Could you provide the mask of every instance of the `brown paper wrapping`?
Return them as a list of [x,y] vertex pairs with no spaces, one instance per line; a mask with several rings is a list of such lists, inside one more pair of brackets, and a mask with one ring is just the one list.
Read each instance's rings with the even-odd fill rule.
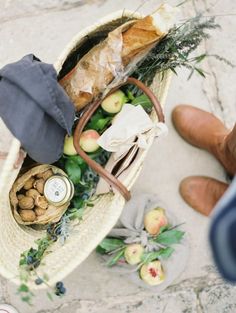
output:
[[124,24],[109,33],[107,38],[99,44],[92,48],[77,64],[74,69],[65,76],[60,82],[73,102],[78,112],[79,111],[96,97],[99,93],[103,92],[112,80],[124,76],[124,70],[130,62],[134,66],[144,54],[148,53],[153,46],[153,44],[158,42],[165,34],[158,30],[154,25],[153,16],[148,16],[140,20],[131,21]]

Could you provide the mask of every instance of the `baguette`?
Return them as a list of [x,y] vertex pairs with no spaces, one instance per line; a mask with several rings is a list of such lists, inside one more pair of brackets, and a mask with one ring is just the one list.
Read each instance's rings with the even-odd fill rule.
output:
[[64,77],[60,81],[61,85],[65,90],[74,104],[78,112],[97,96],[104,91],[114,78],[122,77],[126,67],[131,64],[133,66],[151,50],[153,46],[159,42],[167,33],[173,22],[173,8],[168,5],[163,5],[151,15],[144,17],[143,19],[130,21],[123,24],[108,34],[107,38],[95,46],[86,54],[82,57],[74,68]]

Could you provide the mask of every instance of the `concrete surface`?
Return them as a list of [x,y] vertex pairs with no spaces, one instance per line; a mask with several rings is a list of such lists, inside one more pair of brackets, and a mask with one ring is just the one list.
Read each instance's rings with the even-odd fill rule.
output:
[[[236,102],[235,91],[236,71],[211,58],[203,66],[209,74],[205,80],[196,75],[189,81],[186,80],[187,74],[184,70],[178,70],[178,77],[174,77],[167,101],[166,109],[167,123],[170,130],[168,138],[160,143],[154,144],[146,162],[142,173],[135,186],[135,190],[156,192],[167,207],[173,207],[181,220],[186,222],[186,228],[189,234],[191,247],[189,260],[186,270],[172,286],[159,295],[135,286],[124,277],[108,272],[106,268],[102,267],[95,252],[64,281],[69,291],[64,299],[50,302],[42,292],[38,292],[35,298],[35,305],[32,309],[22,303],[15,294],[16,287],[2,278],[0,282],[0,300],[15,305],[21,313],[85,313],[90,312],[103,313],[134,312],[165,313],[236,313],[236,288],[224,282],[219,276],[213,263],[207,237],[209,220],[195,212],[184,203],[178,193],[178,185],[182,178],[189,175],[198,174],[208,175],[226,181],[226,174],[220,165],[212,156],[189,145],[182,140],[174,130],[170,120],[170,114],[174,106],[179,103],[189,103],[212,112],[221,118],[228,127],[232,127],[236,119]],[[59,53],[76,32],[108,13],[123,8],[135,9],[145,2],[140,11],[146,14],[158,5],[160,1],[118,0],[96,0],[92,1],[60,0],[27,1],[19,0],[1,0],[0,5],[0,67],[21,57],[25,54],[32,52],[46,62],[54,62]],[[212,32],[212,38],[202,45],[201,50],[212,54],[217,53],[233,61],[236,48],[236,37],[235,33],[236,23],[236,2],[232,0],[219,1],[215,0],[189,1],[183,8],[183,19],[194,15],[196,10],[202,10],[206,16],[216,15],[217,20],[222,27],[221,31]],[[181,1],[168,1],[173,4]]]

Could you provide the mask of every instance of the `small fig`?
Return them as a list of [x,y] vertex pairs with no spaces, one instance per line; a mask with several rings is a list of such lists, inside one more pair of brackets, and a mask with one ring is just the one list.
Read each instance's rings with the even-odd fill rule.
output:
[[18,202],[19,207],[24,210],[31,210],[34,206],[34,202],[33,198],[26,196],[25,196],[21,198]]
[[19,210],[19,214],[21,218],[24,222],[34,222],[36,218],[36,215],[34,211],[32,210]]
[[161,227],[168,225],[168,221],[164,210],[160,208],[157,208],[150,211],[145,215],[144,220],[144,226],[147,231],[150,235],[158,235]]
[[40,193],[35,189],[30,189],[26,192],[26,196],[31,197],[35,200],[39,195],[40,197]]
[[116,91],[107,97],[102,101],[101,106],[103,109],[105,111],[112,114],[118,113],[121,109],[126,100],[126,96],[125,95],[121,90],[118,90]]
[[77,155],[77,153],[74,146],[73,141],[73,136],[70,136],[66,135],[64,143],[64,148],[63,150],[64,154],[69,155]]
[[152,286],[158,285],[160,284],[164,281],[165,277],[163,269],[160,261],[158,260],[157,260],[146,264],[145,264],[141,267],[140,272],[140,276],[143,281],[148,284]]
[[127,263],[133,265],[137,264],[141,262],[141,256],[143,255],[144,249],[142,245],[140,244],[131,244],[127,246],[124,253],[124,256]]
[[41,178],[41,179],[36,180],[34,184],[34,188],[38,190],[37,191],[41,194],[43,194],[44,190],[44,183],[45,183],[44,179]]
[[80,141],[80,145],[82,149],[86,152],[95,152],[99,147],[98,143],[97,145],[97,140],[98,140],[100,136],[97,131],[91,129],[86,131],[85,131],[81,134]]
[[35,179],[32,177],[28,179],[25,183],[23,187],[25,190],[29,190],[29,189],[33,188],[33,186]]

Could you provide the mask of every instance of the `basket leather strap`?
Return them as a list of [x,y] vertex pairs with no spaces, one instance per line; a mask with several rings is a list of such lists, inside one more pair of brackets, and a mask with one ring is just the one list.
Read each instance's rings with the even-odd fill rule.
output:
[[[118,190],[127,201],[131,198],[130,192],[117,178],[105,169],[99,164],[93,160],[84,152],[80,146],[80,138],[84,128],[92,116],[101,104],[104,99],[98,99],[89,105],[87,109],[83,114],[79,120],[74,132],[74,145],[77,152],[86,162],[91,168],[95,171],[105,180],[112,186]],[[165,121],[163,111],[159,101],[152,91],[140,81],[132,77],[128,77],[126,81],[120,84],[111,90],[106,96],[107,97],[115,91],[121,87],[127,84],[131,84],[136,86],[144,92],[148,97],[151,101],[158,117],[160,123]]]

